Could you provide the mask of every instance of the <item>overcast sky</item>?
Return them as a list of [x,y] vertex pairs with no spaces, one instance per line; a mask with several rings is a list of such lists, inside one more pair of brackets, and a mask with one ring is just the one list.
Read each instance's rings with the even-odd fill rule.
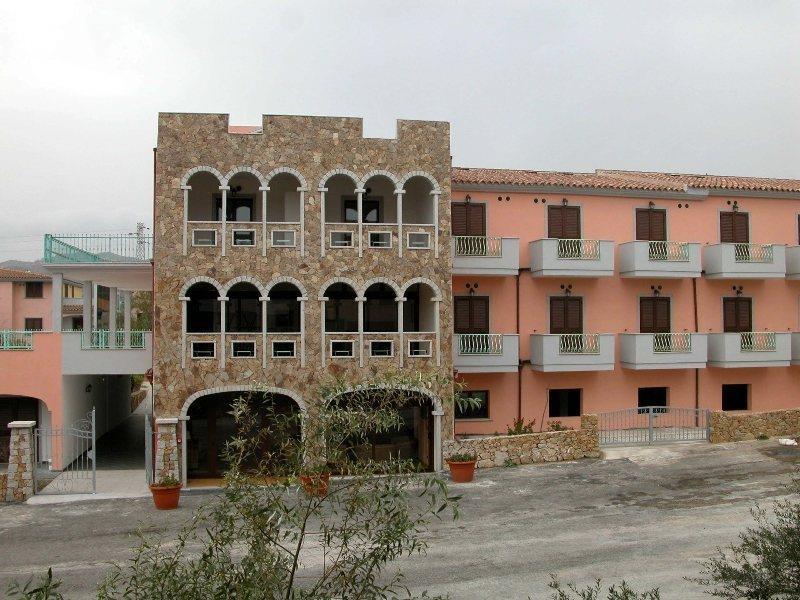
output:
[[599,168],[640,169],[800,178],[800,1],[605,1],[437,2],[433,1],[299,2],[240,1],[152,2],[5,1],[0,9],[0,258],[40,258],[44,232],[127,232],[152,219],[152,155],[159,111],[230,112],[232,124],[260,124],[261,113],[363,116],[367,136],[393,137],[396,118],[450,120],[454,165],[577,171]]

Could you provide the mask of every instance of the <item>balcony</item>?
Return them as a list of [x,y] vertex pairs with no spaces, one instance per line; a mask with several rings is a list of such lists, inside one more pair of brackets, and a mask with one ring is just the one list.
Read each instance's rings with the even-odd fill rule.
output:
[[561,239],[547,238],[530,242],[529,248],[531,265],[531,275],[538,277],[550,277],[554,276],[569,277],[605,277],[614,275],[614,243],[610,241],[575,239]]
[[534,370],[545,372],[598,371],[614,370],[615,361],[614,334],[531,334],[531,363]]
[[28,331],[0,330],[0,351],[33,350],[33,331]]
[[61,333],[63,375],[91,374],[104,375],[143,374],[152,367],[152,331],[117,331],[113,333],[103,330],[89,332],[77,331]]
[[453,274],[474,275],[517,275],[519,271],[519,239],[481,236],[453,236]]
[[791,333],[775,332],[742,332],[740,333],[716,333],[708,334],[708,366],[726,368],[769,367],[776,367],[789,366],[792,355]]
[[720,243],[703,247],[703,267],[706,277],[714,279],[724,279],[728,278],[747,279],[785,278],[786,274],[786,249],[783,245],[739,243]]
[[791,246],[786,248],[785,255],[786,253],[786,279],[800,279],[800,246]]
[[516,372],[519,366],[519,346],[518,335],[514,334],[455,334],[453,342],[453,356],[454,368],[462,373]]
[[619,245],[619,268],[621,277],[695,278],[700,276],[702,271],[700,245],[696,243],[665,241],[632,241]]
[[660,333],[650,334],[646,333],[620,334],[621,352],[621,364],[624,368],[636,370],[665,369],[682,369],[705,368],[707,359],[707,339],[706,334],[681,332],[679,333]]

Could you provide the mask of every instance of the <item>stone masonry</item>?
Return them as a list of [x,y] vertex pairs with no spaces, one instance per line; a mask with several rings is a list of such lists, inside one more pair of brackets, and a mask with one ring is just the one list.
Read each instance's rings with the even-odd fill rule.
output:
[[154,471],[154,483],[157,483],[164,478],[168,476],[178,477],[179,471],[177,433],[178,419],[158,419],[156,423],[156,436],[157,440],[156,449]]
[[719,443],[754,439],[761,435],[772,437],[781,436],[800,436],[800,409],[790,409],[778,411],[759,413],[743,413],[739,414],[723,412],[712,412],[711,417],[711,443]]
[[5,501],[23,501],[30,497],[34,494],[34,482],[33,477],[34,459],[33,429],[36,421],[13,421],[8,426],[11,430],[10,450],[6,484]]

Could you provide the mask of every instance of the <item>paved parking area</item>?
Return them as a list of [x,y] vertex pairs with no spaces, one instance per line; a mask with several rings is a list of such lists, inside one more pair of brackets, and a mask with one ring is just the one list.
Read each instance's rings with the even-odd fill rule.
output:
[[[800,450],[779,446],[775,440],[711,446],[704,443],[611,450],[604,459],[479,471],[476,482],[453,487],[463,495],[461,519],[433,527],[429,555],[401,561],[414,592],[449,593],[452,598],[550,598],[546,584],[552,571],[566,579],[588,584],[597,575],[611,582],[625,578],[641,587],[661,585],[664,599],[703,599],[702,591],[682,578],[697,574],[697,562],[712,553],[715,546],[734,541],[739,530],[749,522],[748,508],[756,501],[766,504],[787,493],[786,486],[800,462]],[[109,561],[125,561],[137,526],[145,519],[147,529],[169,535],[207,495],[185,496],[182,508],[174,514],[153,511],[149,499],[125,499],[39,506],[9,505],[0,508],[0,591],[9,579],[44,571],[50,564],[64,579],[68,598],[87,598]]]

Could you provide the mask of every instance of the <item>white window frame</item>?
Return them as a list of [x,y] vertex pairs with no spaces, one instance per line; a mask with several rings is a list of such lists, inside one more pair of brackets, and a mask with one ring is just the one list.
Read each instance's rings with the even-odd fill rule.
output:
[[[216,358],[216,341],[191,341],[191,358],[194,360],[210,360]],[[194,351],[195,344],[212,344],[214,349],[213,355],[209,356],[195,356],[195,349]]]
[[[256,233],[255,229],[249,228],[237,228],[231,230],[231,247],[256,247]],[[236,233],[248,232],[252,234],[252,244],[236,244]]]
[[[368,231],[368,244],[369,248],[380,249],[391,249],[393,246],[393,237],[391,231]],[[373,245],[372,240],[372,236],[377,234],[378,235],[387,235],[389,241],[388,245]]]
[[[330,339],[329,342],[329,356],[334,359],[350,359],[355,358],[355,340],[337,339]],[[346,356],[344,355],[335,355],[333,352],[333,343],[346,343],[350,344],[351,350],[351,354]]]
[[[389,339],[380,339],[378,340],[369,340],[369,356],[372,358],[393,358],[395,355],[395,349],[393,340]],[[386,355],[373,353],[373,346],[376,342],[379,343],[390,343],[390,354]]]
[[[296,232],[292,229],[275,229],[271,231],[270,237],[270,241],[271,247],[282,248],[291,248],[296,247],[297,243],[297,237]],[[292,233],[292,244],[275,244],[275,233]]]
[[[426,231],[415,231],[417,232],[408,231],[406,234],[406,245],[407,249],[414,250],[426,250],[431,248],[431,233]],[[427,235],[427,245],[423,247],[424,246],[412,246],[410,243],[410,235]]]
[[[275,359],[291,359],[297,357],[297,347],[296,340],[281,339],[279,340],[271,340],[271,357]],[[293,352],[291,356],[285,355],[275,355],[275,343],[291,343],[293,347]]]
[[[428,358],[432,356],[432,341],[424,339],[409,339],[407,347],[407,356],[411,358]],[[428,348],[427,354],[411,354],[411,343],[422,343],[427,344]]]
[[[353,232],[348,230],[333,230],[329,232],[329,247],[332,249],[350,248],[354,248],[354,238],[355,236]],[[334,234],[348,234],[350,237],[350,244],[346,246],[340,245],[334,245],[332,239]]]
[[[192,229],[192,247],[216,247],[218,238],[216,229]],[[196,236],[195,238],[197,232],[208,232],[213,233],[214,237],[214,244],[200,244],[196,243]]]
[[[231,340],[230,345],[230,357],[233,359],[252,359],[257,358],[257,353],[256,342],[252,340]],[[242,343],[251,345],[253,349],[253,354],[250,356],[237,356],[234,352],[233,345],[236,343]]]

